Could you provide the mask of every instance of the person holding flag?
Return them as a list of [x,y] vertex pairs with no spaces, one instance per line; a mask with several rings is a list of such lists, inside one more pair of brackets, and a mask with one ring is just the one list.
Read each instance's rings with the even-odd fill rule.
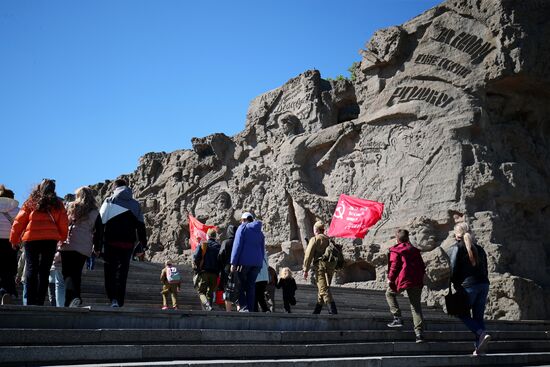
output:
[[325,260],[323,255],[329,246],[329,239],[324,233],[325,227],[323,222],[317,221],[314,225],[313,231],[315,235],[310,240],[306,249],[303,266],[304,277],[307,281],[308,273],[311,266],[314,271],[317,284],[318,292],[317,302],[314,309],[313,314],[320,314],[324,303],[329,306],[329,314],[337,314],[337,309],[330,290],[330,286],[335,270],[335,263],[331,262]]
[[215,229],[211,228],[207,230],[208,241],[201,242],[201,245],[196,247],[193,256],[193,260],[197,273],[197,290],[204,310],[208,311],[212,311],[212,303],[213,295],[217,287],[217,281],[220,270],[220,265],[218,259],[220,248],[220,244],[216,241],[217,233]]
[[315,272],[318,290],[318,299],[313,314],[320,314],[324,303],[329,305],[329,314],[337,314],[337,308],[330,291],[330,284],[337,266],[343,266],[344,260],[341,249],[330,241],[328,237],[353,238],[364,238],[369,229],[381,219],[384,206],[383,203],[367,200],[341,194],[333,215],[327,235],[324,234],[325,228],[324,224],[319,221],[314,224],[314,237],[310,240],[306,249],[303,267],[304,279],[307,279],[310,266]]

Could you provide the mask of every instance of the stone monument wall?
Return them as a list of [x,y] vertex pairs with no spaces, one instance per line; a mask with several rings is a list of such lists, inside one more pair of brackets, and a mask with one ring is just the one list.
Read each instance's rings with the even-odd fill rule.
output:
[[[487,313],[498,319],[538,319],[550,317],[550,83],[550,0],[449,0],[404,24],[377,31],[362,52],[354,80],[326,81],[317,70],[306,71],[278,88],[258,96],[250,104],[244,130],[232,138],[220,133],[192,140],[193,149],[165,153],[149,153],[143,156],[136,171],[127,176],[144,209],[151,245],[148,257],[158,262],[168,257],[181,261],[189,261],[187,214],[191,213],[204,222],[217,225],[223,230],[238,219],[243,210],[253,211],[264,223],[271,264],[300,270],[306,238],[312,237],[312,225],[318,218],[329,222],[340,193],[344,193],[385,203],[384,217],[363,240],[339,240],[345,247],[346,266],[335,279],[339,285],[384,289],[388,250],[397,227],[409,229],[428,266],[427,289],[423,298],[430,304],[441,304],[449,275],[446,251],[453,242],[451,232],[457,218],[468,221],[488,256],[492,284]],[[95,186],[103,199],[110,191],[109,181]]]

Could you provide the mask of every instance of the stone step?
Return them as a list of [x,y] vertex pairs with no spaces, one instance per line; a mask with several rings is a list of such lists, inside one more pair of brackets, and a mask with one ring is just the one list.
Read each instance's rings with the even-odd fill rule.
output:
[[[140,329],[144,328],[161,329],[198,329],[295,331],[324,330],[387,330],[388,315],[374,312],[366,312],[361,315],[319,315],[305,314],[214,312],[176,310],[164,311],[157,309],[132,308],[126,307],[115,309],[105,306],[93,306],[89,308],[64,308],[10,305],[1,307],[0,318],[0,326],[4,328],[84,329],[115,328]],[[550,331],[550,321],[487,321],[488,330],[513,331]],[[426,330],[435,331],[457,330],[462,332],[466,328],[459,320],[452,318],[441,319],[427,317],[426,322]]]
[[[335,343],[368,342],[409,342],[415,340],[414,332],[410,331],[389,330],[329,331],[276,331],[242,330],[180,329],[45,329],[0,329],[0,346],[47,345],[77,345],[84,344],[88,345],[103,344],[141,344],[160,343],[168,341],[172,344],[197,344],[202,343],[233,344],[236,340],[240,343],[267,344],[312,344]],[[492,341],[534,340],[545,341],[550,341],[550,331],[491,331]],[[472,341],[473,337],[471,333],[466,331],[425,331],[425,337],[429,342]]]
[[[550,363],[550,353],[500,353],[491,354],[481,357],[474,357],[470,355],[419,355],[387,356],[328,358],[282,359],[238,360],[211,360],[192,361],[186,360],[162,362],[146,362],[106,364],[92,364],[80,365],[80,367],[129,367],[144,366],[167,367],[214,367],[218,366],[229,367],[257,367],[258,365],[272,367],[354,367],[358,366],[371,367],[392,367],[415,366],[433,367],[446,366],[494,366],[498,365],[512,367],[516,366],[541,365]],[[59,365],[56,367],[66,367],[70,365]]]
[[[281,356],[288,358],[330,358],[380,356],[419,355],[445,355],[468,354],[472,353],[473,347],[472,342],[431,342],[419,344],[413,342],[370,342],[326,344],[293,344],[289,345],[273,344],[248,344],[244,343],[226,344],[175,344],[168,342],[157,344],[131,345],[124,344],[61,346],[0,346],[0,356],[11,364],[33,363],[48,364],[77,361],[81,362],[154,361],[181,359],[198,359],[203,360],[214,356],[218,359],[254,359],[277,358]],[[488,353],[550,352],[550,341],[526,340],[496,341],[489,344]]]

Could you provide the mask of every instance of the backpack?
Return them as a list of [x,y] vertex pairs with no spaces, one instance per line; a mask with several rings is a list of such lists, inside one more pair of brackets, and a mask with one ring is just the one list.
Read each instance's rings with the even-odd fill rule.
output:
[[238,301],[241,287],[240,279],[237,272],[233,272],[229,274],[227,283],[224,292],[224,296],[223,294],[224,299],[233,303]]
[[168,266],[167,269],[166,274],[168,283],[172,284],[176,284],[181,283],[182,278],[180,273],[179,272],[176,267],[172,266]]
[[334,265],[334,269],[343,269],[345,261],[343,256],[342,247],[338,245],[331,239],[330,242],[320,260],[326,263]]

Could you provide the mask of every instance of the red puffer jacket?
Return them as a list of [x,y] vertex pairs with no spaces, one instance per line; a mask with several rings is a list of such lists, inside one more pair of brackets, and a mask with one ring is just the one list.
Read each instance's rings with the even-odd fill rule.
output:
[[390,252],[388,266],[388,280],[392,289],[399,292],[405,289],[411,288],[422,287],[423,285],[423,279],[425,272],[425,265],[419,250],[409,243],[400,243],[390,248]]
[[10,234],[10,241],[14,246],[21,241],[26,242],[40,240],[48,240],[65,241],[68,234],[68,219],[66,211],[61,201],[58,207],[47,212],[43,212],[32,210],[28,205],[24,205],[17,215],[12,226]]

